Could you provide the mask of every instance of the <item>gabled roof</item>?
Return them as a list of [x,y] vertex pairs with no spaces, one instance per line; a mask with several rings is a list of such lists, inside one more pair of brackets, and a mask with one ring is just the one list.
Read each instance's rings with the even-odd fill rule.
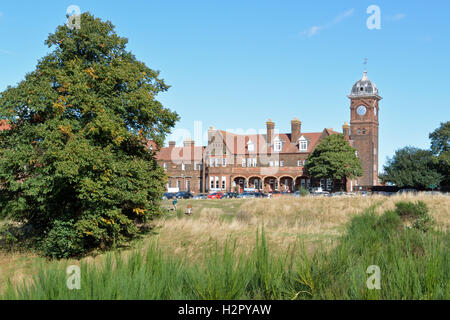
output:
[[[253,154],[266,153],[272,150],[270,146],[267,146],[267,134],[258,134],[242,135],[220,130],[216,130],[216,134],[213,136],[223,139],[224,143],[231,154]],[[304,136],[308,141],[308,150],[303,152],[311,152],[321,139],[332,134],[336,134],[340,133],[330,129],[325,129],[321,132],[303,133],[299,136]],[[283,149],[278,153],[299,153],[297,142],[291,143],[291,133],[278,133],[274,138],[278,137],[283,143]],[[251,139],[255,146],[254,152],[249,152],[247,148],[248,143]]]

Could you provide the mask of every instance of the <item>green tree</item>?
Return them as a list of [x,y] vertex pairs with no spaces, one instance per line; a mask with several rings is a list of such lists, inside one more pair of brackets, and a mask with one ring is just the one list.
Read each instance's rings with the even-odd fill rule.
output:
[[450,121],[444,122],[446,123],[441,123],[440,127],[431,133],[430,133],[429,137],[431,140],[431,151],[436,157],[438,165],[438,171],[444,178],[441,185],[450,185]]
[[358,176],[362,176],[362,168],[360,159],[356,155],[356,151],[345,139],[342,134],[334,134],[323,139],[320,143],[307,158],[307,162],[305,166],[309,175],[315,178],[330,178],[338,182],[341,188],[344,188],[346,178],[354,178]]
[[[111,22],[105,22],[84,12],[81,16],[81,29],[72,29],[64,25],[58,26],[55,33],[49,35],[45,43],[54,50],[38,62],[36,69],[15,87],[8,87],[0,96],[0,118],[7,119],[12,129],[0,132],[0,214],[28,223],[43,234],[58,235],[63,227],[64,233],[74,243],[65,247],[70,248],[69,255],[82,253],[91,248],[109,246],[120,243],[137,235],[138,231],[135,222],[145,221],[160,212],[159,203],[164,187],[164,173],[154,160],[157,147],[151,150],[147,147],[148,139],[153,140],[159,147],[178,119],[178,115],[163,106],[154,97],[169,88],[159,76],[159,72],[152,70],[126,50],[127,39],[117,35]],[[68,256],[64,252],[53,256]]]
[[420,188],[429,188],[432,184],[438,187],[443,177],[437,172],[435,160],[431,151],[412,147],[406,147],[396,151],[393,158],[388,158],[387,163],[384,167],[384,172],[381,176],[382,181],[393,183],[399,187]]

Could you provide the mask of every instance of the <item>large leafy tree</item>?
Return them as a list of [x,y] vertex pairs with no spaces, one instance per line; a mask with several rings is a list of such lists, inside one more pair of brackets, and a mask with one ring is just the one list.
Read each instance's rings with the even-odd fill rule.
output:
[[[57,27],[56,32],[50,35],[45,42],[53,51],[39,61],[35,70],[25,76],[25,80],[1,93],[0,100],[0,118],[7,119],[12,128],[0,133],[0,213],[30,224],[35,228],[55,237],[61,234],[68,235],[66,251],[70,254],[79,253],[93,247],[113,244],[132,237],[137,233],[136,222],[145,220],[159,212],[159,200],[163,191],[164,174],[155,161],[155,149],[149,150],[146,143],[150,139],[160,146],[178,119],[178,115],[163,106],[155,98],[157,94],[169,89],[157,72],[149,68],[126,49],[127,39],[117,35],[111,22],[105,22],[85,12],[81,16],[81,29],[72,29],[65,25]],[[52,228],[65,229],[52,232]]]
[[441,184],[449,186],[450,184],[450,121],[444,122],[446,123],[441,123],[440,127],[431,133],[430,133],[429,137],[431,140],[431,151],[436,157],[438,164],[438,170],[444,178]]
[[306,167],[309,175],[315,178],[330,178],[338,182],[341,188],[344,186],[346,178],[354,178],[363,174],[360,160],[356,155],[356,151],[345,139],[342,134],[334,134],[324,138],[308,157]]
[[412,147],[406,147],[396,151],[393,158],[388,158],[387,163],[384,167],[384,173],[381,177],[382,181],[392,183],[400,187],[419,188],[428,188],[432,185],[438,187],[443,177],[437,172],[435,160],[431,151]]

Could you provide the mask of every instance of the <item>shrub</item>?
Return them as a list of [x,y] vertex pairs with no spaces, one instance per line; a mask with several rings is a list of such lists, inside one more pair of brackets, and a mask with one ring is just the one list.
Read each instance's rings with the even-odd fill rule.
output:
[[399,202],[395,204],[397,213],[403,220],[411,223],[411,227],[419,230],[425,232],[429,230],[432,226],[434,222],[432,218],[428,213],[428,209],[425,203],[421,201],[416,202],[418,203],[408,202]]
[[76,255],[82,254],[82,244],[81,239],[78,235],[75,227],[72,221],[67,221],[55,220],[53,226],[53,227],[48,233],[43,242],[42,246],[43,254],[48,257],[61,259]]
[[309,190],[305,188],[301,187],[300,186],[299,192],[301,197],[309,195]]

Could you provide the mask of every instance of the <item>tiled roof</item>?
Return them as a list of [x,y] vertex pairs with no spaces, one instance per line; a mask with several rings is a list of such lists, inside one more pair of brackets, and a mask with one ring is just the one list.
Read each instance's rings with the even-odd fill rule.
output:
[[11,129],[10,128],[10,126],[7,122],[7,120],[0,120],[0,131],[7,130]]
[[[203,150],[215,147],[214,141],[223,142],[230,154],[265,154],[272,150],[272,146],[268,147],[266,142],[267,134],[252,134],[248,135],[236,134],[229,132],[220,130],[216,130],[212,135],[212,140],[208,147],[203,147],[199,146],[191,147],[187,146],[183,147],[163,147],[157,154],[157,160],[174,161],[201,160]],[[274,135],[272,142],[279,139],[284,143],[280,154],[293,153],[310,153],[316,146],[320,140],[330,135],[340,133],[330,129],[325,129],[321,132],[305,133],[300,133],[300,138],[303,137],[308,141],[308,149],[305,151],[299,151],[298,142],[291,143],[291,133],[280,133]],[[254,145],[254,151],[249,153],[248,144],[250,140]]]
[[202,161],[202,155],[204,147],[200,146],[195,146],[191,147],[187,146],[185,147],[164,147],[157,153],[156,158],[157,160],[168,161]]
[[[267,135],[265,134],[241,135],[219,130],[217,130],[214,136],[224,141],[230,152],[235,154],[268,153],[268,147],[266,141]],[[315,147],[321,138],[333,134],[339,133],[328,128],[321,132],[307,133],[301,133],[300,138],[303,136],[308,140],[308,148],[307,153],[311,152]],[[300,153],[297,142],[291,143],[291,133],[280,133],[273,136],[272,144],[278,137],[283,143],[283,147],[280,153]],[[247,145],[250,140],[255,145],[254,152],[249,152]]]

